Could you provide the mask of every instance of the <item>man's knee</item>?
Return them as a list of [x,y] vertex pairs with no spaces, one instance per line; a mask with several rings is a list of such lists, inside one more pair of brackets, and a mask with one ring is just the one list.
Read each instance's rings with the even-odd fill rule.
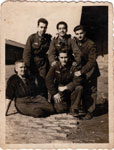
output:
[[60,113],[64,113],[66,111],[60,108],[55,108],[57,113],[60,114]]
[[67,111],[67,106],[66,105],[58,104],[60,103],[55,103],[54,106],[57,113],[63,113]]

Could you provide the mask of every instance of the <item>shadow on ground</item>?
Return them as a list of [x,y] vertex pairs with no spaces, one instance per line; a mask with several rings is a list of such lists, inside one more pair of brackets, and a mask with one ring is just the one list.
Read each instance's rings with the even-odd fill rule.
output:
[[108,100],[105,100],[104,103],[100,104],[96,104],[96,109],[94,113],[94,116],[97,117],[108,113]]

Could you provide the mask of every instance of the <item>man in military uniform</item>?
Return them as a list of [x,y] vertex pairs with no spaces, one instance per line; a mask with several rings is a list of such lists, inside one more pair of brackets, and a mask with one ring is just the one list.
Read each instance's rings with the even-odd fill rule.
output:
[[82,95],[83,89],[83,88],[81,85],[81,81],[82,81],[81,77],[76,77],[75,75],[75,71],[77,71],[76,64],[76,63],[71,62],[69,59],[69,52],[66,50],[62,49],[60,50],[58,55],[59,60],[55,65],[51,67],[47,75],[46,80],[47,87],[52,97],[52,100],[54,100],[54,106],[56,110],[57,113],[61,113],[70,111],[70,114],[74,116],[78,116],[80,103]]
[[37,33],[35,33],[29,36],[27,41],[26,44],[23,55],[24,61],[26,65],[30,70],[31,74],[37,77],[38,85],[40,88],[41,86],[41,90],[46,91],[45,81],[45,77],[49,68],[49,65],[47,55],[47,51],[48,51],[51,39],[51,35],[47,34],[46,33],[47,28],[48,24],[48,21],[46,19],[42,18],[41,17],[38,21],[38,29]]
[[74,28],[75,35],[75,39],[76,43],[79,47],[81,51],[81,63],[82,67],[81,70],[76,73],[78,75],[76,76],[81,76],[83,77],[84,95],[83,101],[84,107],[87,112],[87,113],[84,119],[91,119],[93,115],[94,109],[95,111],[95,107],[97,96],[97,79],[100,74],[97,62],[96,61],[97,55],[96,46],[94,42],[86,37],[86,32],[84,30],[83,26],[79,25]]
[[56,27],[58,32],[57,36],[53,38],[53,40],[51,42],[48,53],[48,58],[51,66],[55,65],[58,60],[58,56],[59,50],[60,52],[62,48],[63,49],[69,51],[70,59],[72,62],[74,59],[72,53],[72,52],[76,54],[75,60],[78,66],[80,62],[80,56],[81,54],[79,49],[77,45],[73,39],[70,37],[72,36],[67,34],[68,27],[66,23],[66,22],[61,21],[61,22],[58,23]]

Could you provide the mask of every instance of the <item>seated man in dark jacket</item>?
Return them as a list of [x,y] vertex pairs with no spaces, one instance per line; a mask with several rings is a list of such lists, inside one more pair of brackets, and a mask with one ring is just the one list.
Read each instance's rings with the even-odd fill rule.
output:
[[60,52],[59,50],[59,57],[58,55],[59,60],[55,65],[51,67],[46,77],[46,82],[48,90],[51,95],[53,100],[54,100],[54,106],[56,110],[57,113],[61,113],[70,111],[70,114],[74,116],[78,116],[78,112],[81,98],[83,90],[83,87],[80,85],[81,81],[81,77],[76,77],[75,74],[76,69],[77,71],[76,64],[76,63],[71,62],[68,56],[68,51],[61,50]]
[[44,96],[40,96],[43,95],[36,85],[34,81],[33,77],[32,77],[28,75],[28,71],[23,60],[20,60],[15,63],[15,70],[16,74],[11,76],[8,81],[7,83],[6,94],[6,98],[11,101],[13,100],[15,101],[15,105],[18,112],[24,115],[26,115],[36,117],[43,117],[47,116],[51,114],[53,114],[54,110],[52,105],[48,103],[48,102]]

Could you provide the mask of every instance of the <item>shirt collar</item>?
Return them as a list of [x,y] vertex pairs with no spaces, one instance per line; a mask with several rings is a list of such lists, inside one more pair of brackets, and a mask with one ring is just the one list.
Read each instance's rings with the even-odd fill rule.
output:
[[64,66],[63,67],[59,61],[59,63],[60,69],[64,69],[68,68],[69,64],[68,63]]
[[82,46],[83,43],[87,41],[87,40],[86,36],[82,41],[78,41],[76,38],[76,43],[80,46]]
[[39,35],[38,30],[36,34],[37,36],[37,37],[42,39],[43,37],[44,39],[45,34],[41,36]]

